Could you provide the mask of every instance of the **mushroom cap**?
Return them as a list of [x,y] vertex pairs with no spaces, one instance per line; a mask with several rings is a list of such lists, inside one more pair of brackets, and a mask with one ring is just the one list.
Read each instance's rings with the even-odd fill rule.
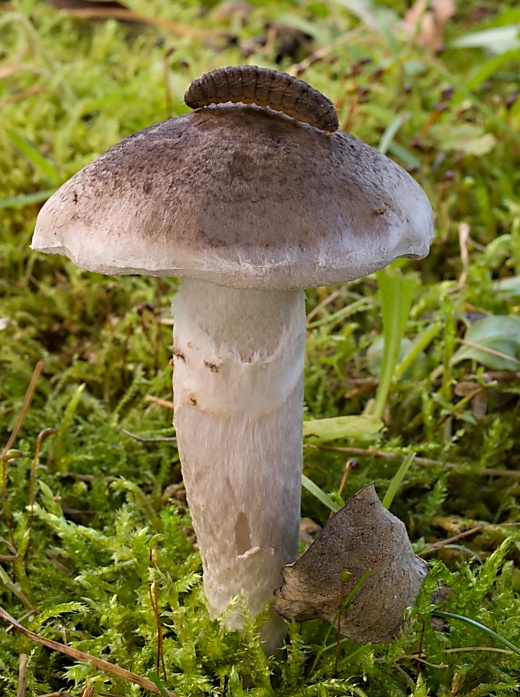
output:
[[66,182],[43,206],[37,221],[31,248],[44,252],[66,254],[80,267],[100,273],[189,277],[238,288],[305,288],[356,279],[386,266],[397,257],[421,258],[427,255],[433,235],[433,212],[424,191],[403,169],[375,149],[347,133],[337,131],[331,135],[277,113],[255,107],[225,105],[201,109],[145,129],[121,141]]

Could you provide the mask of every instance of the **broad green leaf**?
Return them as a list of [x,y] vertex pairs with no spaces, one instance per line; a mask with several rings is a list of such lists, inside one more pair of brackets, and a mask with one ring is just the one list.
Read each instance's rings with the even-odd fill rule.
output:
[[489,133],[486,133],[482,127],[472,124],[463,124],[453,125],[445,123],[433,125],[430,129],[430,134],[438,143],[443,150],[448,150],[466,153],[467,154],[480,156],[488,153],[492,151],[497,142],[495,136]]
[[412,301],[413,294],[418,284],[417,278],[413,276],[404,276],[398,268],[387,268],[376,273],[380,293],[383,328],[384,345],[380,378],[371,415],[382,418],[399,356],[401,341],[404,335]]
[[511,25],[488,29],[486,30],[467,34],[452,42],[451,46],[457,48],[481,48],[486,49],[498,54],[515,49],[520,48],[519,27],[515,25]]
[[509,297],[520,297],[520,275],[516,276],[499,280],[494,283],[495,288]]
[[[367,368],[371,375],[376,376],[380,376],[382,367],[384,351],[384,337],[381,335],[376,337],[368,349],[366,354],[367,362]],[[409,338],[403,337],[400,342],[398,358],[399,362],[403,359],[410,349],[412,342]]]
[[344,416],[333,418],[305,421],[303,425],[303,431],[305,442],[309,444],[317,444],[340,439],[352,437],[362,439],[369,439],[373,438],[380,432],[384,425],[381,420],[373,416]]
[[476,322],[468,328],[464,340],[465,344],[455,352],[452,358],[452,364],[465,360],[474,360],[491,369],[516,371],[520,369],[520,317],[514,316],[492,316]]

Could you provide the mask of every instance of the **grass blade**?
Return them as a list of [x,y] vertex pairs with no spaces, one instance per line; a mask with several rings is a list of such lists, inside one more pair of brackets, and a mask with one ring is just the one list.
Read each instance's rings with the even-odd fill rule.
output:
[[14,208],[27,206],[46,201],[55,191],[55,189],[48,189],[50,190],[45,190],[28,194],[0,199],[0,209]]
[[399,352],[411,306],[413,293],[417,285],[417,279],[411,276],[405,278],[398,269],[386,269],[376,273],[380,291],[383,325],[384,349],[380,379],[372,411],[372,415],[379,419],[383,417],[384,410],[399,356]]
[[516,654],[520,656],[520,649],[502,636],[493,630],[477,621],[467,617],[444,611],[436,610],[431,614],[442,618],[459,620],[479,629],[483,631],[502,644],[507,647]]
[[415,453],[409,453],[403,461],[401,465],[391,481],[388,489],[382,503],[385,508],[389,510],[396,494],[405,476],[415,457]]
[[328,508],[335,513],[340,510],[340,506],[337,505],[332,498],[306,476],[302,474],[302,484],[305,489],[314,496],[322,503]]
[[60,177],[56,168],[50,161],[45,158],[35,146],[11,129],[6,129],[6,133],[13,144],[32,164],[37,170],[41,173],[52,183],[58,185],[60,181]]

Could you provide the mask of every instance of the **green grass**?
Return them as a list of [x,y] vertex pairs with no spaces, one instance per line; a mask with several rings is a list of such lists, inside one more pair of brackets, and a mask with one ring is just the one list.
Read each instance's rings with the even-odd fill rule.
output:
[[[0,10],[0,447],[6,445],[19,419],[22,427],[4,457],[0,513],[0,605],[28,629],[141,675],[182,697],[202,695],[299,697],[349,695],[372,697],[518,695],[520,658],[505,642],[520,647],[520,517],[519,362],[520,270],[520,100],[516,100],[519,47],[503,48],[490,31],[520,21],[514,2],[461,2],[445,33],[446,52],[436,56],[404,36],[397,26],[406,2],[255,2],[247,19],[219,20],[214,3],[129,1],[137,13],[176,22],[179,28],[77,20],[35,0],[14,0]],[[409,169],[429,194],[436,216],[437,239],[427,260],[400,263],[398,269],[342,286],[308,291],[309,326],[305,383],[306,421],[370,414],[383,418],[386,426],[366,440],[334,431],[342,422],[326,422],[321,437],[305,446],[305,474],[326,496],[303,490],[303,514],[325,524],[329,510],[372,480],[383,499],[404,459],[416,453],[393,500],[392,511],[406,522],[414,547],[432,567],[403,635],[390,645],[358,645],[343,638],[337,667],[335,635],[322,620],[288,626],[287,652],[277,659],[265,659],[255,634],[260,619],[249,622],[243,635],[225,631],[207,615],[202,594],[200,557],[193,543],[175,443],[132,440],[122,429],[146,438],[172,437],[171,410],[159,400],[171,400],[171,327],[169,307],[176,280],[105,277],[81,271],[65,259],[32,253],[29,245],[39,205],[68,177],[122,138],[139,129],[186,111],[181,97],[190,81],[209,69],[247,62],[286,69],[318,52],[301,76],[335,100],[341,124]],[[0,695],[18,697],[20,656],[26,655],[27,696],[61,692],[79,697],[87,684],[99,695],[139,695],[145,691],[127,681],[43,647],[4,624],[0,629]],[[456,48],[456,43],[482,30],[491,47]],[[30,406],[23,406],[37,362],[43,361]],[[348,7],[366,7],[373,24],[349,12]],[[347,458],[358,460],[339,492]],[[491,317],[483,329],[473,321]]]

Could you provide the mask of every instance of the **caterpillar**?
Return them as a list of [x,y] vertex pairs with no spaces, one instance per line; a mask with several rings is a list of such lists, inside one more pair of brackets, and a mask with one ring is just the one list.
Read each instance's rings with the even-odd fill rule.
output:
[[244,66],[221,68],[205,74],[191,84],[184,97],[185,103],[194,109],[227,102],[251,104],[272,109],[331,134],[338,129],[338,118],[332,102],[325,96],[303,80],[275,70],[249,65]]

